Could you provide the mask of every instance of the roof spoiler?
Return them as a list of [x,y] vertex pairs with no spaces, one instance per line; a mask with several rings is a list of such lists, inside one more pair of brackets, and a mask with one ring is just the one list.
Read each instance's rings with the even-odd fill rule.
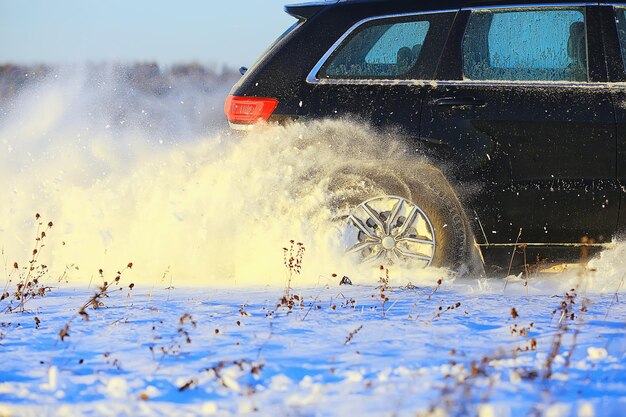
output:
[[299,4],[285,5],[285,11],[292,16],[300,20],[304,20],[308,19],[312,17],[320,11],[330,4],[338,2],[336,1],[327,1],[321,2]]

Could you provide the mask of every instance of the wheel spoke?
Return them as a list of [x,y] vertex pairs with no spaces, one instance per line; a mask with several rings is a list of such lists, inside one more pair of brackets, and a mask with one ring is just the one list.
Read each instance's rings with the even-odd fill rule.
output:
[[383,254],[385,254],[386,251],[381,249],[381,250],[376,253],[377,254],[371,254],[364,258],[363,261],[363,262],[367,263],[376,261],[381,258]]
[[373,210],[365,203],[364,202],[361,206],[368,215],[376,224],[380,229],[381,233],[385,233],[385,226],[384,224],[377,213]]
[[398,238],[398,242],[402,242],[415,243],[420,244],[435,245],[435,242],[428,240],[421,239],[409,237]]
[[391,232],[394,223],[397,219],[397,217],[404,203],[404,199],[400,198],[394,207],[391,214],[387,220],[386,223],[387,226],[385,232],[389,235]]
[[368,241],[364,241],[366,242],[361,242],[353,246],[353,247],[346,251],[346,254],[351,254],[358,253],[367,248],[372,247],[379,243],[380,242]]
[[351,214],[348,218],[356,227],[370,238],[372,239],[376,239],[378,238],[374,235],[372,233],[363,223],[360,219],[357,218],[352,215]]
[[411,253],[405,252],[400,249],[396,247],[394,250],[395,251],[401,256],[408,258],[417,259],[425,261],[430,263],[432,259],[432,257],[431,256],[423,255],[424,254]]
[[405,234],[408,230],[415,220],[419,212],[417,207],[414,207],[411,211],[407,217],[398,234],[398,236],[401,236]]

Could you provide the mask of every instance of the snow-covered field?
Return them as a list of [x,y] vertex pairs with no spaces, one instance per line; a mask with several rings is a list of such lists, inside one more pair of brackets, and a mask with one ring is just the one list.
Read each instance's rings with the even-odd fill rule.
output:
[[[242,138],[225,130],[221,103],[233,80],[216,78],[215,84],[158,76],[145,85],[108,68],[55,70],[0,105],[0,284],[7,295],[0,302],[0,416],[194,416],[198,415],[329,416],[363,415],[380,416],[621,416],[626,405],[626,307],[622,299],[625,291],[626,245],[619,243],[585,268],[538,276],[452,279],[446,272],[389,270],[389,283],[380,283],[386,271],[352,264],[341,255],[340,231],[329,207],[330,180],[346,161],[394,163],[403,152],[402,143],[347,120],[259,129]],[[282,248],[292,238],[306,244],[301,274],[293,274],[291,289],[285,298],[286,270]],[[22,313],[13,295],[31,266],[44,293],[26,302]],[[116,268],[131,262],[118,281],[96,299],[92,298],[104,281],[114,282]],[[343,275],[349,276],[354,285],[338,285]]]
[[[510,282],[505,292],[500,281],[443,282],[441,286],[389,288],[384,292],[389,301],[382,303],[380,287],[325,285],[292,291],[299,298],[292,307],[277,307],[283,294],[281,288],[215,289],[150,289],[138,287],[112,291],[99,310],[87,309],[89,321],[76,314],[93,293],[82,289],[54,289],[46,298],[31,300],[32,313],[3,315],[1,333],[0,416],[151,416],[222,415],[326,416],[367,415],[505,416],[522,415],[570,416],[620,416],[626,402],[626,306],[611,293],[595,294],[580,290],[551,294],[544,286],[557,290],[549,278],[536,278],[527,294],[522,282]],[[68,335],[61,341],[59,332],[69,324]],[[42,321],[36,329],[35,316]]]

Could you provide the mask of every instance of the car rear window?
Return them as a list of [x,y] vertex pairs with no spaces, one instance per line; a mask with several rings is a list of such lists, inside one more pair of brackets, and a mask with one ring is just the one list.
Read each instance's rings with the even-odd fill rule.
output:
[[421,15],[410,19],[380,19],[363,25],[355,30],[342,42],[322,68],[318,76],[322,78],[333,79],[365,79],[369,78],[400,79],[407,79],[411,70],[416,64],[420,57],[424,43],[430,30],[431,25],[426,16]]
[[465,33],[462,47],[464,78],[474,80],[550,81],[588,81],[587,49],[584,8],[553,8],[553,9],[473,11]]

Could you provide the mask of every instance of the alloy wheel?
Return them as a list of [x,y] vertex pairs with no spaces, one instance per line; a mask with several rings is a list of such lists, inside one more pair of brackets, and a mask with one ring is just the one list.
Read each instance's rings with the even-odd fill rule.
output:
[[366,201],[357,206],[348,217],[348,226],[353,231],[352,246],[347,250],[347,254],[358,255],[363,263],[385,263],[389,264],[404,263],[421,267],[430,266],[433,260],[437,244],[434,229],[428,216],[418,205],[402,197],[392,196],[380,196]]

